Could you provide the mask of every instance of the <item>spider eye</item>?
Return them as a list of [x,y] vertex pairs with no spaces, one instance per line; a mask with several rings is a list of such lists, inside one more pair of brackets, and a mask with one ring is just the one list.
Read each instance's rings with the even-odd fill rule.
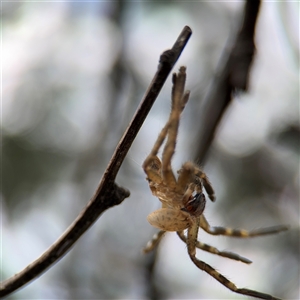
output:
[[203,212],[205,207],[206,202],[205,195],[202,193],[197,193],[195,196],[188,201],[183,209],[183,210],[188,212],[192,215],[196,216],[196,217],[200,216]]

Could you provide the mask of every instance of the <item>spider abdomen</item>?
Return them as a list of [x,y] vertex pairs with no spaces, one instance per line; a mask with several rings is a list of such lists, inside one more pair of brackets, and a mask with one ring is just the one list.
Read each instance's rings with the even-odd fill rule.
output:
[[150,224],[155,227],[162,230],[167,231],[181,231],[186,229],[192,225],[193,221],[189,213],[178,209],[166,208],[162,208],[160,209],[155,211],[148,215],[147,219]]

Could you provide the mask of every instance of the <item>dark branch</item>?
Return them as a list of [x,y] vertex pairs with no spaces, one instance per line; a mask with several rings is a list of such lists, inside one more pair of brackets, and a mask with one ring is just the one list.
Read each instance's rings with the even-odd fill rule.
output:
[[111,179],[114,180],[121,165],[133,141],[141,127],[144,121],[162,88],[174,65],[178,59],[180,55],[188,41],[192,33],[191,29],[187,26],[185,26],[173,46],[171,50],[164,51],[160,57],[158,69],[150,85],[147,90],[145,95],[133,118],[120,141],[115,151],[113,158],[116,157],[114,160],[112,159],[107,169],[107,171],[112,175]]
[[120,204],[124,199],[130,195],[129,191],[116,185],[115,179],[122,163],[147,115],[157,97],[169,74],[191,36],[191,29],[186,26],[182,31],[171,50],[166,51],[161,55],[158,69],[142,101],[133,118],[120,141],[111,159],[99,185],[94,195],[88,204],[66,231],[46,252],[20,272],[0,284],[0,297],[7,296],[43,273],[66,254],[77,240],[87,231],[103,212],[112,206]]
[[235,43],[229,50],[225,49],[222,59],[218,67],[217,73],[207,95],[204,100],[205,106],[201,119],[199,139],[200,143],[196,152],[196,160],[202,165],[205,157],[214,137],[216,129],[225,111],[232,99],[234,92],[241,90],[242,91],[247,91],[249,74],[255,51],[254,37],[256,20],[259,12],[260,0],[247,0],[245,7],[242,27],[235,39]]

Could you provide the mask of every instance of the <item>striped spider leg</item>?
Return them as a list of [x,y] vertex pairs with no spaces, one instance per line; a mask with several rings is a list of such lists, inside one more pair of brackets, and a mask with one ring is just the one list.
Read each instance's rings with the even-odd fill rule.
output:
[[[220,251],[216,248],[198,241],[198,230],[201,228],[208,233],[214,235],[223,235],[243,238],[276,233],[282,231],[287,230],[288,226],[277,226],[251,231],[232,229],[221,227],[211,227],[203,215],[206,201],[203,189],[204,188],[211,201],[215,201],[215,197],[213,188],[204,172],[197,166],[190,162],[184,163],[178,172],[178,178],[174,174],[171,165],[171,160],[174,154],[179,125],[180,116],[189,98],[189,92],[184,92],[186,76],[186,67],[180,67],[178,74],[173,75],[172,101],[171,112],[168,120],[159,135],[150,153],[143,164],[143,168],[147,176],[148,183],[153,195],[157,197],[162,203],[162,207],[150,214],[147,218],[150,224],[160,230],[147,245],[143,252],[149,252],[157,246],[167,231],[176,231],[181,240],[187,244],[188,253],[191,259],[196,266],[207,273],[233,292],[262,299],[279,299],[270,295],[253,290],[237,287],[230,281],[209,265],[202,261],[196,258],[196,248],[221,256],[243,262],[249,264],[250,260],[232,252]],[[162,161],[158,158],[157,153],[166,139],[166,142],[162,154]],[[187,235],[184,234],[184,230],[187,230]]]

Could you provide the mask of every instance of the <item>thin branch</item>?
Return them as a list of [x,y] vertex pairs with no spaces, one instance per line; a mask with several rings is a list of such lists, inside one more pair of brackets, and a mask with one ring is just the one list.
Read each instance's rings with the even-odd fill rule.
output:
[[99,185],[94,195],[87,205],[65,232],[46,252],[20,272],[0,284],[0,297],[6,296],[20,288],[39,276],[65,255],[79,238],[87,231],[103,212],[112,206],[120,204],[124,199],[130,195],[129,190],[117,186],[115,179],[122,163],[129,149],[151,108],[167,78],[169,74],[188,41],[192,33],[190,28],[186,26],[182,31],[171,50],[165,51],[160,57],[160,62],[156,73],[142,101],[133,118],[120,141],[111,159]]
[[229,50],[225,49],[224,53],[218,68],[217,74],[204,100],[206,106],[200,119],[201,121],[199,139],[200,142],[196,151],[196,158],[198,163],[202,164],[215,135],[216,129],[227,108],[231,102],[234,92],[241,90],[247,92],[249,75],[251,66],[255,52],[255,45],[254,40],[255,26],[260,6],[260,0],[247,0],[244,11],[244,15],[242,27],[235,39],[235,43]]

